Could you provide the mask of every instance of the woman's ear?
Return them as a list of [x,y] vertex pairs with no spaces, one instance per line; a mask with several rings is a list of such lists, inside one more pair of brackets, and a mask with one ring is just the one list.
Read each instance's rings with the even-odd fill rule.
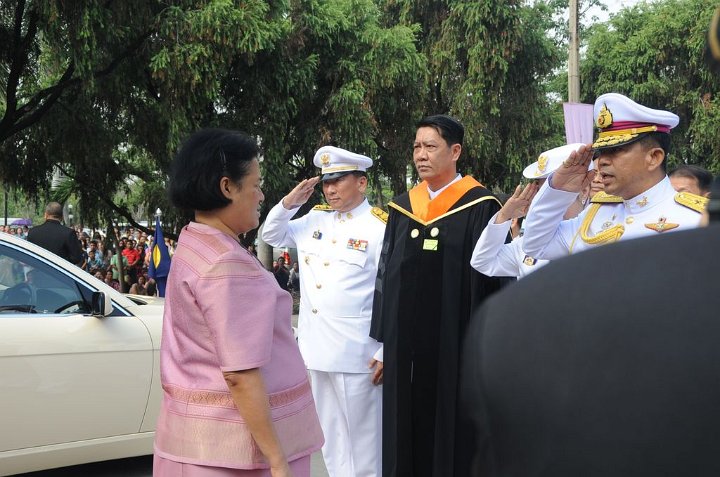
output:
[[231,182],[228,177],[224,176],[220,179],[220,180],[219,184],[221,193],[228,199],[231,199]]

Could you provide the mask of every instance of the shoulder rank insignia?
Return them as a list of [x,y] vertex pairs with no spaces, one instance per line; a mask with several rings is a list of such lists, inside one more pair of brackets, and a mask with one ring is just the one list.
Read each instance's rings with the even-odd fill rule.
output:
[[523,264],[527,266],[533,266],[537,263],[537,259],[533,258],[526,254],[523,260]]
[[388,212],[385,211],[377,207],[373,207],[371,210],[372,215],[374,216],[384,223],[387,224],[388,218]]
[[623,199],[620,197],[607,194],[604,192],[599,192],[591,199],[591,203],[622,203]]
[[666,218],[661,216],[656,223],[648,223],[644,224],[646,228],[653,230],[659,233],[677,228],[680,225],[676,223],[669,223]]
[[680,192],[675,195],[675,201],[679,204],[696,211],[697,212],[702,213],[707,206],[709,200],[707,198],[700,196],[687,192]]
[[312,210],[316,210],[328,212],[334,211],[334,209],[330,206],[326,204],[319,204],[315,206],[314,206]]

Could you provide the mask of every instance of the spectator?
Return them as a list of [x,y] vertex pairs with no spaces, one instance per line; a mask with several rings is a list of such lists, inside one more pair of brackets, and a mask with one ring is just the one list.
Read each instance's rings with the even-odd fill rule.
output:
[[137,295],[148,295],[147,287],[147,282],[146,278],[142,275],[138,276],[138,281],[130,286],[129,293]]
[[120,291],[120,284],[118,280],[114,278],[113,272],[111,271],[107,271],[105,275],[105,278],[104,282],[108,285],[115,289],[115,290]]
[[289,277],[289,273],[285,265],[285,260],[282,256],[277,258],[277,262],[278,266],[274,273],[274,275],[277,281],[279,286],[284,290],[288,290]]
[[299,293],[300,289],[300,280],[299,265],[296,261],[293,265],[289,275],[289,282],[288,280],[290,290],[294,292]]
[[712,183],[713,177],[711,173],[702,167],[695,165],[690,165],[684,164],[671,171],[668,176],[674,189],[679,192],[689,192],[693,194],[705,197],[709,197],[710,189]]
[[63,214],[62,209],[62,205],[56,202],[49,202],[45,209],[45,223],[31,229],[28,234],[28,241],[38,245],[74,264],[79,266],[83,264],[83,254],[80,243],[75,232],[70,228],[66,227],[61,224]]

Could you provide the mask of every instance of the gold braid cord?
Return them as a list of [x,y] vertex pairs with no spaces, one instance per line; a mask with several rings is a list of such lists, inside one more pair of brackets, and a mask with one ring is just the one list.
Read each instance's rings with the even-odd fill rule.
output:
[[607,229],[600,232],[594,236],[590,237],[588,233],[589,228],[601,206],[601,204],[592,204],[581,225],[579,230],[581,239],[585,242],[592,245],[606,244],[618,241],[624,232],[624,226],[621,224],[617,224]]

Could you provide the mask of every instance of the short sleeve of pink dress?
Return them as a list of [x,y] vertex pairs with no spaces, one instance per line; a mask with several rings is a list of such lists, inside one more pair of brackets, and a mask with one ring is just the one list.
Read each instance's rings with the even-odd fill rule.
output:
[[319,449],[323,441],[303,361],[293,335],[290,321],[292,302],[290,295],[279,287],[273,275],[264,269],[256,258],[231,237],[209,226],[192,223],[183,229],[172,262],[167,284],[161,350],[161,374],[164,396],[156,433],[155,452],[161,457],[179,462],[243,469],[267,468],[267,464],[234,405],[222,372],[259,368],[265,380],[274,426],[289,460],[306,456]]

